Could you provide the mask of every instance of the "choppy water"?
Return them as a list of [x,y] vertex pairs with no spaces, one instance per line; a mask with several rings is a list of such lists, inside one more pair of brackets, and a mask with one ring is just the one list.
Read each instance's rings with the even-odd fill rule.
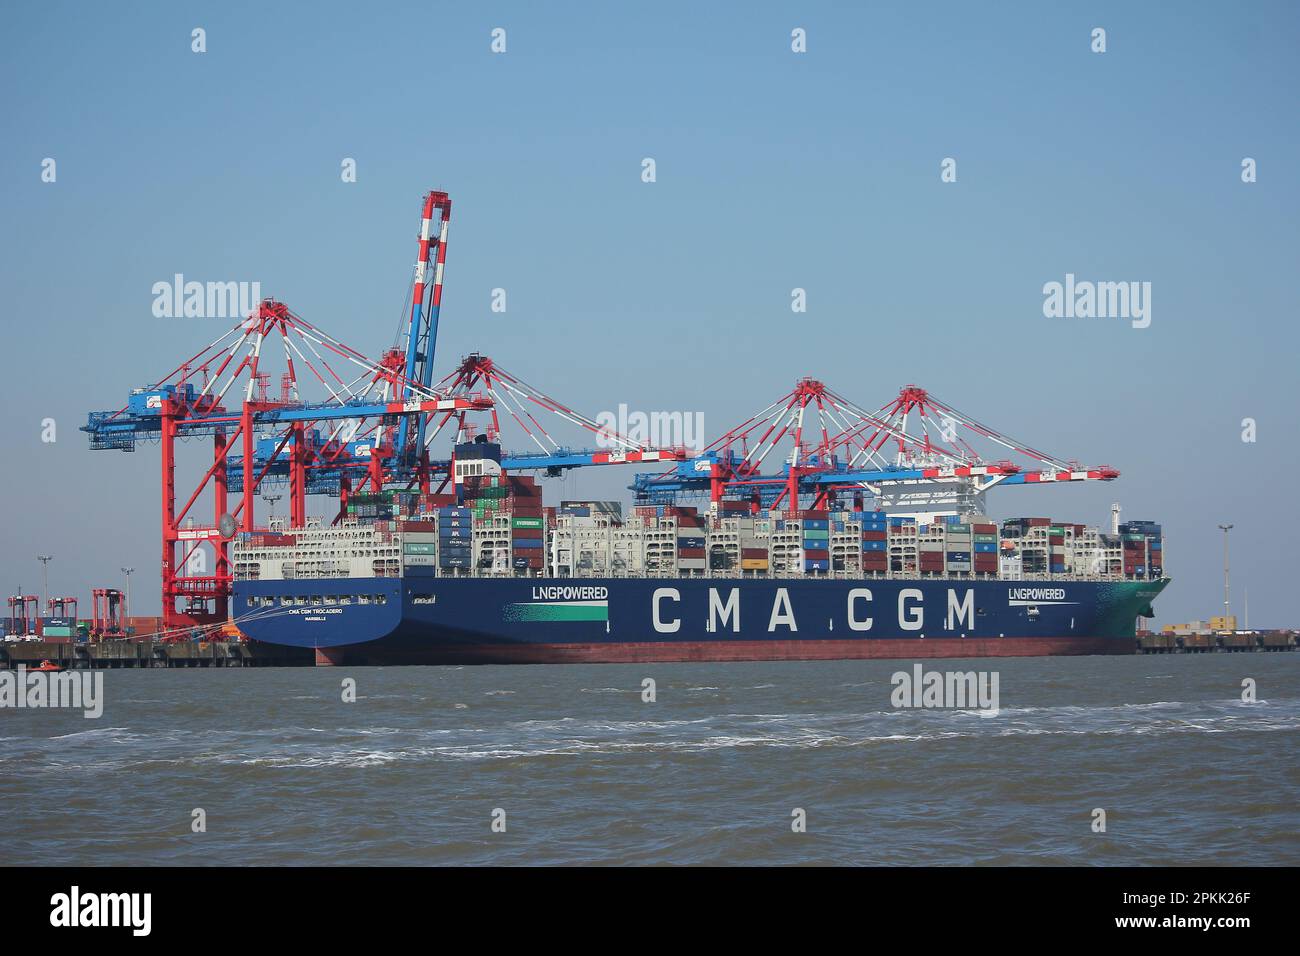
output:
[[[105,673],[106,710],[98,721],[71,712],[0,710],[0,863],[123,864],[779,863],[948,864],[1300,864],[1300,654],[925,662],[926,669],[998,671],[1001,712],[894,710],[889,676],[911,661],[443,668],[120,671]],[[339,682],[349,675],[357,680],[358,701],[343,703]],[[191,833],[191,810],[206,810],[207,833]],[[1107,833],[1092,833],[1092,809],[1107,810]],[[1241,680],[1257,681],[1257,703],[1241,701]],[[791,832],[791,811],[806,810],[807,833]],[[657,680],[657,702],[641,700],[643,677]],[[506,833],[489,829],[495,808],[506,811]]]

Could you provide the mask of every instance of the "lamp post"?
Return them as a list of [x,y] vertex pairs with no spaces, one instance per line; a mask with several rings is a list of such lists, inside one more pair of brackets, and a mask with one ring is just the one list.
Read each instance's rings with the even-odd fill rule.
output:
[[1235,526],[1232,524],[1221,524],[1217,526],[1224,532],[1224,623],[1226,628],[1230,614],[1229,591],[1229,532]]
[[129,611],[131,604],[131,596],[130,575],[135,569],[132,567],[122,567],[121,570],[126,577],[126,607],[122,613],[122,617],[124,621],[129,617]]
[[[43,592],[42,599],[46,606],[48,613],[48,563],[53,559],[53,555],[38,555],[37,560],[41,562],[43,566]],[[40,609],[38,608],[37,614],[40,615]]]

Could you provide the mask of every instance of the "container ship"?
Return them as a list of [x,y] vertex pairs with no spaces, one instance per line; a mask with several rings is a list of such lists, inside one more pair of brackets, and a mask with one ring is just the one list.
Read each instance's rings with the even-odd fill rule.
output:
[[273,521],[268,531],[242,534],[232,544],[234,620],[250,640],[314,649],[317,664],[585,663],[1029,656],[1134,653],[1136,619],[1154,616],[1152,601],[1165,587],[1161,528],[1152,522],[1117,523],[1110,531],[1038,517],[995,522],[981,514],[901,515],[858,508],[760,511],[752,503],[723,500],[701,509],[671,505],[637,506],[626,518],[617,502],[568,502],[545,508],[537,479],[502,470],[499,446],[483,441],[457,446],[457,491],[449,496],[393,491],[351,497],[342,519],[328,526],[314,519],[297,528]]
[[[1135,651],[1136,621],[1167,584],[1160,528],[1150,522],[1119,523],[1117,505],[1108,531],[1045,518],[990,521],[983,497],[992,487],[1115,479],[1118,471],[1045,454],[970,417],[914,384],[874,411],[811,377],[701,449],[699,413],[583,414],[475,351],[437,380],[434,374],[452,199],[437,189],[423,195],[416,266],[400,331],[377,360],[339,340],[276,299],[264,299],[221,336],[163,376],[132,390],[122,408],[88,413],[91,449],[125,451],[156,442],[161,453],[161,641],[198,640],[237,631],[255,642],[313,650],[318,663],[604,662],[1129,653]],[[660,471],[636,473],[631,513],[605,502],[563,502],[546,507],[537,477],[608,466],[647,465]],[[179,453],[208,442],[192,494],[177,486]],[[260,521],[258,500],[287,499],[289,518]],[[597,442],[595,449],[564,445],[543,422]],[[524,451],[502,452],[501,424],[522,433]],[[307,498],[329,499],[323,519],[309,516]],[[198,283],[185,283],[186,315],[202,291]],[[329,394],[312,400],[299,387],[315,381]],[[118,633],[111,609],[98,634]]]

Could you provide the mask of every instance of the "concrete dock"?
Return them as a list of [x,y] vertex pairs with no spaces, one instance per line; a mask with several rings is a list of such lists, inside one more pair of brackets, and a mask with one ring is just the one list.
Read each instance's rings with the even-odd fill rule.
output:
[[147,640],[107,640],[92,642],[64,643],[29,641],[0,644],[0,668],[15,668],[21,664],[31,668],[47,660],[71,669],[310,666],[315,662],[311,650],[236,641],[172,642],[166,643]]
[[[47,660],[71,669],[313,666],[316,662],[313,650],[239,641],[163,642],[125,639],[74,643],[35,641],[0,643],[0,668],[12,669],[21,664],[31,668]],[[1136,637],[1136,652],[1142,654],[1253,653],[1295,651],[1300,631],[1269,631],[1246,634],[1147,634]]]
[[1180,654],[1274,652],[1292,651],[1296,649],[1298,632],[1285,630],[1245,633],[1151,634],[1137,636],[1138,654]]

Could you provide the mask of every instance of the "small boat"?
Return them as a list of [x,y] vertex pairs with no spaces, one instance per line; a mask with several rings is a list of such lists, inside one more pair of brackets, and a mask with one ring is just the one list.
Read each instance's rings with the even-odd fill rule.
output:
[[31,671],[40,672],[58,672],[62,670],[62,666],[47,659],[42,661],[39,665],[30,669]]

